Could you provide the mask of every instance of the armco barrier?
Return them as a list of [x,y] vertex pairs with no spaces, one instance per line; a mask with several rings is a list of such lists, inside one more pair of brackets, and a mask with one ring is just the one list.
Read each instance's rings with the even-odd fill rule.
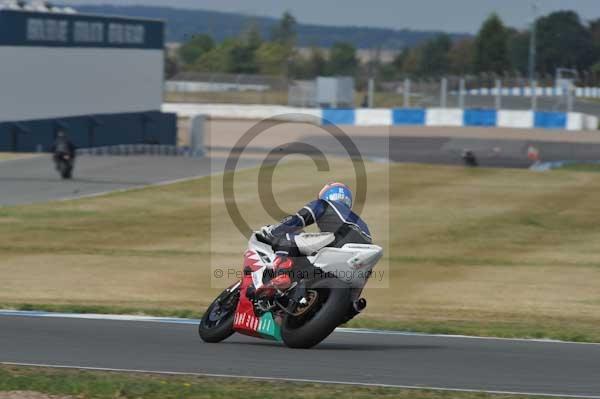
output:
[[392,125],[425,125],[426,121],[426,109],[421,109],[400,108],[392,110]]
[[174,156],[200,158],[205,155],[204,151],[198,150],[194,150],[189,147],[182,147],[174,145],[135,144],[120,144],[120,145],[100,147],[76,149],[77,155],[106,156],[128,156],[143,155],[166,156]]
[[322,125],[354,125],[356,120],[355,115],[355,109],[322,109]]
[[499,110],[497,118],[497,127],[516,128],[532,128],[534,124],[534,117],[533,112],[529,111],[515,111]]
[[569,113],[567,116],[566,125],[566,129],[571,131],[584,130],[588,130],[585,127],[586,115],[579,113]]
[[124,144],[150,144],[175,145],[177,137],[177,116],[172,113],[164,113],[157,111],[150,112],[115,114],[91,115],[49,119],[0,123],[0,151],[28,152],[49,151],[51,147],[58,129],[64,129],[75,145],[80,148],[112,146]]
[[392,123],[392,116],[389,109],[355,109],[355,126],[390,126]]
[[463,126],[463,110],[461,109],[428,108],[426,112],[426,126]]
[[494,109],[464,109],[463,124],[465,126],[489,126],[493,127],[497,125],[497,111]]
[[534,119],[534,127],[538,128],[559,129],[567,129],[567,114],[559,112],[535,112]]
[[517,128],[529,129],[533,128],[577,130],[598,130],[598,117],[576,113],[483,109],[446,109],[442,108],[416,109],[407,108],[385,109],[315,109],[280,106],[207,104],[181,104],[171,103],[163,105],[163,111],[176,113],[181,116],[190,117],[201,114],[214,118],[260,120],[268,118],[274,118],[288,121],[343,125],[370,126],[445,126],[452,127],[471,126]]
[[[538,86],[535,91],[537,96],[552,97],[562,97],[567,95],[567,89],[562,87],[550,86],[542,87]],[[517,87],[502,87],[500,93],[502,96],[509,96],[530,97],[534,91],[529,86],[521,86]],[[575,97],[582,98],[600,98],[600,87],[577,87],[574,91]],[[498,95],[498,89],[494,87],[481,87],[470,89],[465,91],[465,94],[475,96],[494,96]],[[452,91],[451,94],[456,95],[458,91]]]

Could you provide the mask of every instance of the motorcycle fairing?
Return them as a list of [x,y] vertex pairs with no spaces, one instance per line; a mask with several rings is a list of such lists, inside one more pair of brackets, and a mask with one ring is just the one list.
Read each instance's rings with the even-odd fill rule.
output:
[[[277,341],[281,341],[281,327],[274,321],[272,312],[266,312],[259,317],[256,315],[253,303],[247,296],[247,289],[252,288],[258,288],[263,285],[263,276],[266,269],[272,266],[276,256],[271,246],[259,241],[255,235],[250,239],[248,249],[244,255],[244,274],[240,288],[240,297],[234,318],[234,330],[242,334],[256,337],[260,337]],[[371,271],[383,254],[383,249],[377,245],[355,244],[347,244],[340,248],[325,247],[315,255],[306,258],[316,267],[333,274],[353,287],[354,296],[358,297],[369,277]]]
[[255,250],[249,249],[244,255],[244,274],[240,288],[240,297],[234,317],[234,330],[239,333],[246,335],[279,341],[281,341],[281,332],[280,327],[275,321],[271,312],[266,312],[259,317],[256,315],[252,301],[247,296],[247,291],[251,286],[256,288],[262,286],[262,276],[265,270],[268,266],[267,262],[273,260],[264,257],[271,254],[266,251],[261,255]]

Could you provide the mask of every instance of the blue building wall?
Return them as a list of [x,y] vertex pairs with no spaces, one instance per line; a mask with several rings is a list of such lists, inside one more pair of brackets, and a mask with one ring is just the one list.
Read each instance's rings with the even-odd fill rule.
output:
[[177,118],[176,114],[153,111],[149,112],[95,115],[0,123],[0,151],[33,152],[40,150],[49,151],[58,129],[63,129],[78,148],[90,148],[102,146],[125,144],[151,144],[176,145],[177,137]]

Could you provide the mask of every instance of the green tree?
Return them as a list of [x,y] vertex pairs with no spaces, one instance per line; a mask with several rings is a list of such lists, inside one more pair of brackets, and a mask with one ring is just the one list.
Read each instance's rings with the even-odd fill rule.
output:
[[278,24],[273,28],[271,37],[272,41],[292,47],[295,46],[296,36],[297,22],[291,13],[286,11],[282,16]]
[[402,60],[403,61],[402,66],[402,73],[409,76],[417,76],[421,75],[420,64],[421,66],[422,53],[422,49],[419,47],[415,47],[417,48],[410,49]]
[[594,63],[600,62],[600,18],[595,20],[591,21],[589,25],[589,29],[591,37],[593,49],[593,53]]
[[176,58],[172,56],[171,56],[165,51],[164,73],[165,79],[169,79],[175,76],[179,71],[179,66]]
[[527,75],[529,67],[530,31],[520,31],[509,29],[508,50],[508,55],[512,71],[519,73],[521,75]]
[[215,46],[214,42],[211,36],[204,34],[193,37],[187,42],[179,48],[178,53],[179,56],[184,63],[190,65],[194,63],[199,59],[201,55],[206,53],[212,50]]
[[448,64],[449,70],[452,74],[461,75],[465,75],[473,72],[473,67],[475,43],[473,39],[469,38],[465,38],[454,43],[448,53]]
[[322,50],[316,47],[312,47],[310,55],[308,61],[308,73],[310,77],[314,77],[326,75],[327,71],[327,60]]
[[260,73],[271,75],[282,75],[286,73],[287,69],[286,65],[290,56],[288,47],[282,43],[276,42],[265,42],[256,50],[256,58]]
[[259,27],[256,22],[252,21],[242,33],[240,38],[243,43],[248,47],[256,51],[261,46],[263,42],[260,31]]
[[197,71],[210,72],[230,72],[235,68],[232,64],[231,52],[234,46],[236,46],[237,40],[233,39],[227,39],[220,44],[220,45],[201,55],[197,61],[193,64],[192,69]]
[[538,70],[544,74],[554,74],[557,67],[568,67],[583,70],[589,69],[593,62],[593,54],[592,39],[590,31],[582,24],[578,14],[572,11],[557,11],[537,20],[537,52],[538,56],[537,60]]
[[229,59],[227,72],[233,73],[250,74],[257,73],[259,69],[256,60],[256,49],[248,43],[238,40],[230,47],[228,55]]
[[228,60],[227,54],[223,50],[222,48],[216,48],[204,54],[192,65],[190,69],[197,71],[206,72],[225,72],[228,68],[227,64]]
[[508,48],[507,44],[508,34],[507,30],[498,15],[494,13],[489,16],[482,26],[475,40],[474,65],[475,72],[480,73],[492,73],[501,74],[510,69],[510,64],[508,56]]
[[592,76],[594,80],[595,83],[600,82],[600,62],[598,62],[592,66],[591,69]]
[[419,62],[420,73],[427,76],[439,76],[448,72],[448,53],[452,45],[450,37],[445,34],[440,34],[424,43],[421,47],[421,52]]
[[356,55],[356,49],[352,44],[343,42],[337,42],[332,47],[330,51],[329,63],[328,64],[327,71],[329,75],[351,76],[355,76],[358,69],[358,61]]

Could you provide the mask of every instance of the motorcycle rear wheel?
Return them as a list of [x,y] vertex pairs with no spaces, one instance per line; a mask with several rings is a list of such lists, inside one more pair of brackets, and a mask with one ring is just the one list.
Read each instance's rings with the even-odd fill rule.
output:
[[307,289],[317,293],[317,299],[306,312],[303,312],[301,316],[286,315],[283,320],[281,328],[281,335],[284,342],[288,347],[302,349],[308,349],[318,344],[330,335],[338,326],[344,322],[351,304],[349,286],[340,280],[335,278],[328,278],[326,279],[318,280],[308,284]]
[[235,332],[233,327],[235,311],[239,300],[240,290],[239,286],[233,290],[228,289],[222,292],[213,302],[208,308],[204,314],[199,325],[199,336],[204,342],[211,343],[217,343],[226,339]]

